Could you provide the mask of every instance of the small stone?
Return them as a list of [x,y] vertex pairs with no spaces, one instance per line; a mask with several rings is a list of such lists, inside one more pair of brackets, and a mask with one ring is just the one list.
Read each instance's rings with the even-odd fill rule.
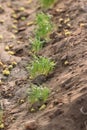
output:
[[59,21],[61,23],[65,20],[62,18],[60,18]]
[[5,49],[5,51],[9,51],[9,46],[6,46]]
[[17,62],[13,61],[12,64],[12,65],[14,68],[17,64]]
[[69,65],[69,63],[70,62],[66,61],[65,60],[64,65]]
[[3,24],[4,22],[4,20],[2,18],[0,21],[0,24]]
[[44,103],[39,109],[39,111],[43,110],[47,107],[46,106]]
[[25,130],[36,130],[37,126],[37,124],[35,120],[32,120],[25,123]]
[[10,71],[8,69],[4,69],[6,70],[3,70],[3,75],[8,76],[10,75]]
[[4,124],[2,122],[0,125],[0,129],[4,129]]
[[20,11],[25,11],[25,8],[24,7],[20,7],[19,10]]
[[35,112],[35,110],[36,109],[32,108],[31,107],[30,112]]
[[17,26],[16,25],[12,25],[12,29],[17,29]]
[[70,18],[66,18],[68,19],[65,19],[64,23],[68,23],[70,20]]
[[11,66],[10,64],[8,67],[8,70],[12,70],[13,68],[12,64]]
[[30,26],[34,24],[34,22],[32,21],[30,22],[29,23],[28,21],[27,26]]
[[12,18],[17,19],[17,16],[14,12],[12,15]]
[[0,40],[4,39],[3,38],[3,35],[0,35]]
[[65,36],[68,36],[72,33],[70,31],[66,29],[65,31],[64,29]]
[[8,54],[12,55],[16,54],[12,51],[8,51]]
[[22,16],[24,17],[21,17],[21,20],[24,20],[22,21],[26,20],[26,17]]

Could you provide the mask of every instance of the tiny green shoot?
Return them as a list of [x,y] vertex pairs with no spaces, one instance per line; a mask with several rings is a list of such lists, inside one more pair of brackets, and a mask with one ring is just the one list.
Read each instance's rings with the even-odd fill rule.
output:
[[42,48],[43,46],[43,42],[45,42],[40,40],[40,39],[35,38],[32,42],[32,51],[35,53],[39,52]]
[[34,103],[42,101],[44,104],[48,98],[48,97],[50,93],[50,92],[49,88],[41,86],[33,85],[32,85],[28,92],[28,100],[31,104],[35,104]]
[[56,1],[57,0],[40,0],[40,2],[42,6],[42,7],[47,8],[51,7],[52,6],[53,6]]
[[32,61],[30,65],[29,64],[27,68],[30,74],[30,77],[33,78],[37,77],[39,75],[43,74],[44,75],[48,75],[53,69],[55,65],[55,63],[48,58],[43,57],[41,56],[42,57],[37,57],[35,56],[33,61]]
[[53,28],[53,25],[52,24],[50,15],[45,14],[42,12],[43,13],[39,13],[36,17],[36,22],[37,26],[36,33],[36,37],[41,38],[48,39],[48,37],[51,32]]

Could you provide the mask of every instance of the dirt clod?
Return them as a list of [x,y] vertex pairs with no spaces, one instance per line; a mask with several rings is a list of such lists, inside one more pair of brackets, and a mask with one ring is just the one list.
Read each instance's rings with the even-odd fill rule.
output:
[[35,120],[32,120],[25,123],[25,130],[36,130],[37,126],[37,124]]

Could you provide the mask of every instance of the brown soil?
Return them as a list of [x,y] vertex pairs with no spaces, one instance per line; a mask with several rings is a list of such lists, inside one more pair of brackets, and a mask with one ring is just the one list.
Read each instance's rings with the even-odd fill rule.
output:
[[[44,79],[44,78],[39,77],[32,82],[39,84],[45,83],[51,89],[51,93],[47,103],[47,107],[43,110],[32,113],[28,110],[29,105],[27,101],[27,90],[30,86],[31,82],[29,78],[29,75],[26,69],[27,63],[29,63],[31,59],[30,44],[29,39],[33,36],[33,32],[35,25],[31,24],[27,27],[27,23],[34,21],[36,13],[41,10],[37,2],[32,0],[29,4],[29,0],[21,0],[21,2],[17,0],[1,0],[0,3],[3,9],[0,9],[0,21],[4,19],[4,22],[0,22],[0,37],[3,36],[3,39],[0,38],[0,59],[3,64],[8,66],[11,62],[16,61],[17,65],[11,72],[10,76],[6,77],[2,75],[2,66],[0,66],[0,79],[4,82],[0,86],[0,90],[1,96],[0,100],[3,105],[4,112],[5,117],[4,118],[5,130],[47,130],[87,130],[87,77],[86,79],[87,73],[87,0],[71,0],[65,1],[67,0],[58,1],[53,8],[47,11],[54,17],[52,19],[55,24],[55,31],[51,35],[51,40],[39,53],[39,55],[49,57],[56,62],[56,66],[53,72]],[[11,51],[15,51],[15,55],[9,55],[5,48],[8,44],[12,46]],[[31,128],[28,126],[25,128],[27,122],[31,121],[34,120],[35,122],[33,126],[36,124],[36,126]],[[18,10],[21,7],[25,7],[26,10],[23,12]],[[65,34],[65,30],[69,30],[70,34]],[[21,17],[26,17],[26,20],[21,20]],[[14,19],[13,13],[16,12],[16,16]],[[11,26],[14,25],[14,21],[17,28]],[[64,21],[60,22],[60,20],[62,17]],[[25,102],[20,102],[21,99]]]

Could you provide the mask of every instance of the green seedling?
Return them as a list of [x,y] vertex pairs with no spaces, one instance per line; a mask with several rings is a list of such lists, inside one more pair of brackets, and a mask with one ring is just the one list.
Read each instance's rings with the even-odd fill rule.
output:
[[47,8],[52,7],[56,1],[57,0],[40,0],[40,4],[41,2],[42,7]]
[[48,75],[53,69],[55,65],[55,63],[48,58],[42,57],[37,57],[35,56],[33,61],[31,62],[31,66],[30,64],[27,68],[29,71],[31,79],[32,78],[34,78],[42,74],[44,75]]
[[32,104],[36,103],[37,102],[41,102],[45,103],[48,98],[48,97],[50,93],[50,92],[49,88],[41,86],[33,85],[32,85],[28,92],[28,101]]
[[35,54],[36,53],[41,49],[42,49],[44,41],[43,43],[43,41],[39,41],[41,40],[36,38],[32,41],[32,50]]
[[3,117],[3,110],[0,109],[0,129],[3,129],[4,128]]
[[36,33],[36,37],[46,39],[48,39],[50,33],[51,33],[53,26],[52,24],[50,15],[45,14],[43,13],[39,13],[36,17],[36,22],[37,26]]

